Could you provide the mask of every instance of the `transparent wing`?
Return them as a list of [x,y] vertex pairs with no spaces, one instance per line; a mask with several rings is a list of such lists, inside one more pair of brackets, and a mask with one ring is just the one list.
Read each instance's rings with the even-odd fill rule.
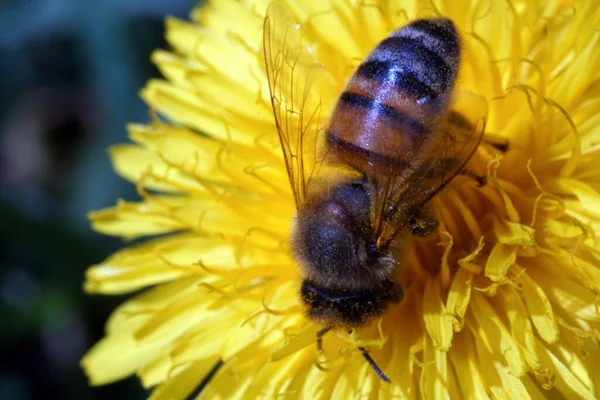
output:
[[423,206],[451,182],[454,177],[463,171],[482,140],[487,116],[487,103],[484,98],[471,92],[457,91],[454,96],[451,109],[442,120],[425,157],[419,160],[413,160],[410,167],[395,173],[391,170],[371,186],[377,188],[372,198],[371,220],[378,239],[378,244],[388,243],[400,229],[407,225],[410,219],[418,214]]
[[333,105],[335,90],[332,78],[323,64],[316,62],[310,46],[302,42],[301,27],[281,4],[271,3],[268,8],[264,24],[264,54],[266,71],[268,79],[272,107],[290,182],[298,209],[302,208],[306,201],[311,177],[315,175],[321,166],[323,157],[319,152],[323,147],[328,114]]

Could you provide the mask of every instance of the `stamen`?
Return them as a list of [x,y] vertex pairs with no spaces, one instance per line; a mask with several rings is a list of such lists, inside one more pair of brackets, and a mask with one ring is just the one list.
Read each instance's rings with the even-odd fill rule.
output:
[[[528,59],[521,59],[520,63],[529,65],[533,67],[537,73],[539,81],[538,85],[538,89],[536,89],[538,96],[538,100],[536,103],[535,110],[534,114],[537,114],[541,107],[541,104],[544,97],[545,90],[546,84],[543,73],[539,65],[533,61]],[[527,72],[524,73],[528,76]],[[530,77],[526,79],[532,79]]]
[[277,186],[270,181],[271,180],[266,179],[256,172],[260,169],[268,168],[272,168],[273,165],[263,164],[261,165],[249,165],[244,168],[244,173],[257,179],[261,183],[270,188],[278,195],[287,195],[288,192]]
[[243,321],[240,327],[244,327],[245,325],[250,324],[254,328],[256,328],[256,326],[253,321],[255,319],[261,315],[265,314],[266,312],[266,310],[262,309],[264,310],[260,310],[255,313],[251,315]]
[[226,37],[236,44],[241,48],[245,49],[250,56],[254,56],[255,54],[259,53],[260,50],[258,46],[252,46],[257,43],[250,43],[242,36],[236,32],[230,31],[226,31]]
[[308,15],[307,19],[303,22],[306,26],[311,24],[313,19],[318,17],[321,16],[325,16],[328,14],[334,13],[337,16],[343,16],[343,14],[341,13],[335,13],[335,6],[333,6],[325,10],[314,12]]
[[441,260],[441,269],[440,274],[442,286],[446,288],[450,285],[451,281],[451,276],[450,267],[448,261],[448,257],[452,248],[454,244],[453,236],[448,232],[444,231],[439,234],[448,238],[448,243],[438,243],[438,246],[444,246],[444,251]]
[[444,14],[443,14],[435,3],[434,0],[429,0],[430,5],[433,9],[434,10],[434,14],[438,17],[444,17]]
[[[501,85],[502,79],[499,69],[495,64],[500,61],[494,60],[494,52],[490,47],[489,43],[480,36],[473,30],[472,32],[469,32],[467,38],[473,38],[478,43],[483,46],[488,59],[490,60],[489,65],[490,70],[489,72],[492,79],[490,80],[493,87],[493,93],[499,95],[504,92],[504,91]],[[500,106],[498,112],[502,113]],[[497,100],[496,98],[492,97],[492,100]]]
[[[250,241],[251,236],[257,233],[265,235],[259,240],[251,243],[255,246],[261,249],[269,251],[280,251],[288,246],[286,239],[279,234],[275,232],[262,227],[251,227],[244,235],[244,240]],[[269,239],[274,241],[278,244],[274,247],[264,246],[265,239]]]
[[417,342],[410,347],[409,352],[409,356],[412,362],[417,366],[423,369],[435,364],[437,362],[433,361],[423,362],[418,359],[416,355],[418,353],[422,353],[424,349],[423,342],[423,337],[420,337]]
[[458,265],[463,268],[471,272],[478,274],[483,271],[483,267],[477,264],[471,263],[475,258],[483,249],[485,245],[483,236],[480,236],[479,242],[477,248],[472,252],[468,255],[458,260]]
[[265,312],[266,313],[272,315],[278,316],[291,315],[299,313],[303,311],[303,308],[298,306],[289,307],[289,308],[282,310],[276,310],[271,308],[266,304],[264,296],[263,297],[261,301]]
[[[474,31],[474,26],[477,21],[482,20],[490,14],[492,10],[493,6],[493,2],[492,0],[488,0],[487,8],[485,10],[481,15],[476,15],[476,13],[473,13],[472,25],[471,30]],[[475,7],[476,11],[480,4],[479,1]]]
[[231,293],[224,290],[223,289],[227,287],[231,286],[231,284],[227,284],[222,287],[217,287],[208,283],[202,282],[197,285],[199,287],[204,287],[208,289],[211,293],[213,292],[221,294],[224,297],[230,297]]
[[[156,153],[159,158],[164,164],[173,169],[179,171],[188,177],[195,181],[209,193],[213,195],[217,199],[221,200],[223,195],[223,190],[219,191],[216,189],[217,185],[211,183],[207,180],[200,177],[195,174],[193,170],[192,171],[186,170],[185,165],[178,165],[174,163],[169,160],[160,151]],[[195,163],[199,163],[199,157],[196,151],[194,155]],[[192,191],[191,188],[186,188],[188,193]]]
[[[165,213],[157,211],[155,212],[144,212],[144,216],[152,215],[160,217],[167,217],[179,222],[183,226],[189,226],[189,221],[177,216],[175,212],[176,208],[159,197],[153,195],[146,190],[143,184],[150,178],[158,182],[166,182],[168,181],[152,173],[152,169],[150,166],[147,171],[141,175],[136,184],[136,191],[143,199],[149,203],[157,204],[168,211]],[[120,202],[117,207],[122,206],[126,202]],[[178,186],[170,182],[168,183],[174,186]],[[185,189],[181,188],[182,192]]]
[[[519,215],[512,201],[500,184],[497,178],[497,171],[500,165],[500,160],[497,156],[496,158],[490,161],[487,166],[488,174],[488,178],[491,183],[495,186],[499,193],[503,201],[509,220],[516,223],[519,223],[520,219]],[[492,170],[492,165],[494,165],[497,167]]]
[[562,318],[558,316],[557,321],[559,325],[560,325],[574,335],[578,345],[578,350],[583,359],[590,354],[584,349],[584,342],[587,338],[593,341],[593,337],[592,332],[588,332],[576,327],[574,327],[569,324]]
[[[388,13],[384,11],[382,7],[380,2],[376,0],[370,3],[367,3],[367,0],[361,0],[357,8],[373,8],[378,12],[379,20],[378,19],[379,24],[383,24],[387,33],[391,32],[397,25],[393,24]],[[377,22],[373,23],[370,19],[362,22],[364,26],[368,26],[372,24],[377,25]],[[364,16],[362,19],[364,20]]]
[[531,167],[532,160],[529,159],[526,166],[527,169],[534,182],[535,185],[541,193],[535,198],[534,205],[532,215],[532,221],[530,224],[531,227],[533,227],[536,221],[538,207],[541,200],[545,197],[549,197],[558,200],[559,204],[563,204],[565,202],[561,198],[544,190],[539,181],[537,177],[532,170]]

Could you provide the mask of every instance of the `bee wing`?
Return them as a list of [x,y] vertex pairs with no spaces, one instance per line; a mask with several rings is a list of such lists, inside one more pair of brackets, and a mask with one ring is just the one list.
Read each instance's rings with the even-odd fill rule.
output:
[[445,187],[464,169],[480,144],[484,134],[487,115],[487,103],[484,98],[471,92],[457,91],[454,96],[450,110],[440,124],[436,140],[433,142],[426,158],[418,162],[415,167],[396,173],[390,171],[383,180],[375,183],[376,190],[371,211],[371,217],[379,244],[386,243],[393,238],[398,231],[408,224],[410,218],[418,215],[421,208]]
[[264,23],[264,58],[274,116],[290,182],[298,209],[302,208],[305,203],[311,178],[321,166],[322,160],[318,152],[324,140],[327,120],[327,113],[331,108],[335,91],[332,78],[323,64],[316,62],[310,47],[302,42],[301,27],[283,6],[277,3],[271,3],[268,8]]

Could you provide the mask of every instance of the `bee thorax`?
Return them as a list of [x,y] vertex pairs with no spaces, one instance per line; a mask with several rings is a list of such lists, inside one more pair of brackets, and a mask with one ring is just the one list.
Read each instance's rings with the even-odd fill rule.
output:
[[320,286],[342,290],[362,290],[378,288],[382,285],[384,280],[389,279],[395,268],[394,258],[386,251],[374,247],[373,241],[365,228],[366,222],[366,215],[353,215],[351,206],[346,208],[344,200],[326,200],[309,210],[298,216],[293,234],[295,255],[304,270],[304,276]]

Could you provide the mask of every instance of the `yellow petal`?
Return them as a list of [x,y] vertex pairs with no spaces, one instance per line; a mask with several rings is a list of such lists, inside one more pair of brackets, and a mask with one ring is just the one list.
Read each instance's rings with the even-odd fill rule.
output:
[[537,268],[528,268],[527,273],[543,290],[552,304],[564,310],[565,314],[587,321],[596,323],[600,322],[600,315],[596,307],[597,298],[595,294],[580,283],[564,272],[565,266],[555,262],[555,259],[549,258],[544,258],[544,269]]
[[562,362],[553,354],[547,349],[547,358],[553,365],[556,371],[556,381],[555,385],[566,398],[580,398],[588,400],[596,399],[591,389],[585,386],[571,371],[572,365],[566,364]]
[[423,353],[424,357],[424,367],[421,373],[420,388],[423,398],[440,400],[449,398],[449,384],[448,376],[447,353],[434,348],[433,344],[430,340],[426,340]]
[[184,89],[178,88],[161,81],[150,81],[141,94],[142,98],[154,109],[176,121],[200,132],[207,134],[216,139],[224,141],[230,140],[236,143],[247,145],[253,145],[259,136],[266,130],[275,134],[274,128],[266,124],[261,126],[260,120],[266,120],[264,116],[259,120],[245,119],[238,115],[226,112],[218,105],[199,97],[195,94]]
[[285,342],[271,350],[270,360],[277,361],[282,359],[302,349],[316,344],[316,334],[319,329],[317,326],[311,324],[304,327],[300,332],[296,332],[286,338]]
[[504,244],[511,245],[519,245],[525,248],[531,247],[535,245],[535,230],[528,226],[512,222],[501,222],[497,220],[496,222],[495,231],[499,241]]
[[523,376],[526,371],[523,359],[520,352],[518,344],[511,335],[504,325],[502,321],[488,302],[480,293],[475,293],[471,298],[472,311],[477,323],[474,334],[478,335],[480,340],[486,345],[489,352],[494,352],[494,349],[498,348],[497,357],[501,355],[506,359],[512,375],[519,377]]
[[[199,195],[194,197],[176,196],[154,196],[143,202],[137,203],[119,202],[117,207],[91,213],[89,216],[95,229],[105,234],[122,236],[129,239],[144,235],[165,233],[185,229],[208,235],[224,235],[230,237],[250,237],[254,231],[262,232],[266,230],[258,225],[255,215],[245,209],[253,203],[252,199],[243,200],[239,198],[233,200],[228,204],[228,198],[223,198],[221,202],[215,204],[212,195]],[[263,222],[277,228],[278,232],[266,232],[275,237],[288,231],[291,221],[285,217],[291,215],[286,208],[276,210],[264,216]]]
[[198,42],[202,30],[199,26],[171,17],[166,19],[166,38],[170,45],[177,51],[183,54],[192,54]]
[[125,332],[133,334],[142,326],[159,310],[171,303],[176,302],[182,297],[187,295],[195,291],[202,282],[214,282],[215,278],[211,276],[191,276],[160,285],[147,291],[140,295],[129,300],[117,308],[111,315],[106,327],[107,334],[117,334]]
[[465,269],[460,268],[455,275],[448,294],[448,298],[446,304],[446,311],[455,317],[452,323],[454,331],[457,332],[462,329],[466,312],[468,308],[470,298],[472,289],[472,278],[473,274]]
[[550,302],[541,287],[536,284],[534,280],[526,273],[521,276],[522,289],[521,293],[527,307],[533,323],[539,335],[545,340],[550,343],[554,343],[558,338],[558,328]]
[[205,360],[180,367],[171,375],[167,381],[159,386],[154,390],[149,398],[151,400],[164,400],[187,399],[192,392],[197,389],[198,383],[198,377],[206,376],[218,361],[218,357]]
[[468,333],[464,332],[456,335],[453,341],[453,351],[449,353],[451,362],[459,383],[460,387],[461,398],[474,400],[487,398],[487,390],[482,373],[476,362],[477,358],[475,351],[473,342],[466,339]]
[[151,360],[159,350],[165,346],[165,341],[163,340],[142,344],[137,341],[132,335],[126,333],[106,336],[91,349],[82,360],[81,364],[85,371],[92,385],[100,385],[127,377]]
[[507,277],[507,273],[510,267],[515,263],[517,256],[516,249],[512,246],[508,246],[498,241],[494,246],[486,263],[485,270],[485,276],[496,282],[503,282]]
[[234,180],[236,184],[251,192],[270,194],[289,194],[289,185],[274,185],[269,182],[285,182],[287,175],[281,170],[280,166],[283,161],[281,156],[270,151],[263,147],[257,149],[231,143],[226,144],[186,130],[176,129],[163,124],[157,124],[154,128],[141,125],[129,125],[129,134],[131,139],[158,154],[163,162],[175,167],[197,180],[200,185],[211,183],[227,186]]
[[203,189],[193,182],[179,171],[175,169],[171,169],[161,160],[159,156],[138,146],[130,145],[115,145],[110,148],[109,154],[116,172],[125,179],[149,189],[166,192],[179,192],[187,189],[194,190],[201,190]]
[[[261,33],[261,27],[256,24],[257,14],[263,13],[266,8],[264,4],[256,4],[254,9],[239,6],[239,3],[234,0],[209,0],[201,7],[195,8],[190,15],[191,20],[199,22],[204,26],[224,34],[228,32],[234,32],[244,38],[250,39],[254,36],[258,39]],[[235,25],[230,24],[231,21],[236,21]]]
[[600,218],[600,211],[597,206],[600,202],[600,194],[589,185],[579,180],[571,179],[562,179],[554,181],[553,189],[575,195],[579,201],[579,203],[585,211],[586,215],[593,216],[596,220]]
[[427,331],[431,338],[435,349],[439,351],[449,351],[451,344],[453,335],[452,320],[451,316],[446,310],[440,296],[440,285],[439,278],[430,278],[427,282],[423,298],[423,318]]
[[536,375],[543,387],[550,388],[554,380],[553,372],[550,370],[549,365],[544,365],[537,353],[539,344],[538,339],[535,335],[531,320],[524,317],[528,312],[521,296],[513,291],[507,291],[506,300],[506,310],[508,319],[511,321],[511,332],[515,340],[520,345],[520,349],[526,362]]
[[192,274],[205,274],[219,271],[240,269],[234,273],[240,276],[244,274],[252,274],[251,268],[263,268],[272,265],[289,263],[288,257],[282,254],[274,255],[270,252],[253,246],[247,243],[242,250],[236,243],[219,236],[204,237],[192,234],[177,234],[170,237],[145,242],[118,252],[105,261],[92,267],[86,272],[86,291],[109,294],[116,294],[132,291],[142,287],[179,278]]

